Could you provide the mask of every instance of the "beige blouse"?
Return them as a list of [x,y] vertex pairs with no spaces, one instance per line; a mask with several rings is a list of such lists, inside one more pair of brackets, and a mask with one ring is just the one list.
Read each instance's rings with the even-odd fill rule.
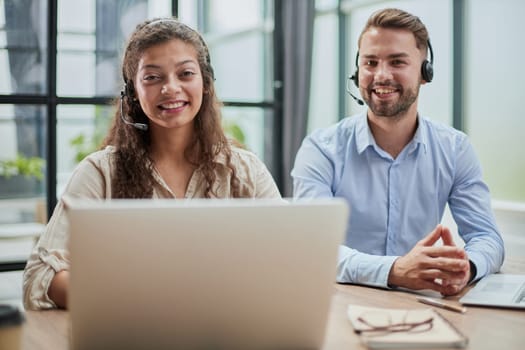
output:
[[[56,307],[53,301],[49,299],[47,292],[52,279],[57,272],[69,269],[69,254],[67,250],[68,232],[68,227],[62,198],[57,204],[45,231],[34,248],[28,260],[24,273],[23,282],[24,303],[25,309],[47,309]],[[63,196],[78,198],[89,198],[100,199],[111,198],[111,180],[113,168],[113,160],[114,149],[111,145],[103,150],[94,153],[85,158],[75,169],[65,189]],[[280,193],[271,175],[264,164],[253,153],[232,146],[232,163],[236,170],[240,185],[240,197],[249,198],[281,198]],[[224,164],[224,158],[218,160],[225,167],[218,167],[216,171],[217,179],[213,189],[218,198],[231,198],[230,181],[230,171]],[[185,198],[204,198],[204,175],[197,168],[192,175],[185,194]],[[155,172],[154,176],[157,182],[154,186],[153,193],[153,198],[176,198],[159,173]]]

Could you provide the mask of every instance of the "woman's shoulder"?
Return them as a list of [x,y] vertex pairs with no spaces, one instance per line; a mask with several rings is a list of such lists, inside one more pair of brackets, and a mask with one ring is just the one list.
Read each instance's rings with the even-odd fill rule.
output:
[[256,176],[266,169],[264,162],[253,152],[233,143],[229,143],[229,156],[230,160],[228,163],[228,151],[224,150],[217,156],[216,161],[217,163],[222,165],[224,169],[232,167],[236,170],[238,176],[244,177],[249,176],[247,177]]
[[231,153],[231,157],[233,165],[239,165],[243,164],[257,166],[263,163],[261,159],[253,152],[251,151],[236,145],[230,145]]
[[107,146],[99,150],[91,153],[78,163],[73,171],[73,175],[85,173],[90,173],[94,171],[103,174],[110,173],[110,169],[113,167],[114,161],[114,156],[116,149],[112,146]]
[[[217,177],[216,183],[222,183],[218,186],[223,188],[220,191],[228,197],[235,196],[233,197],[252,198],[256,197],[265,198],[276,198],[280,197],[279,191],[273,179],[264,162],[253,152],[242,147],[232,143],[229,147],[223,150],[216,159],[216,165],[215,169]],[[232,174],[237,178],[239,187],[237,193],[230,192],[231,178]]]
[[84,158],[81,162],[88,162],[98,164],[111,162],[116,151],[116,147],[109,145],[97,151],[91,153]]
[[112,166],[113,162],[112,160],[115,149],[111,145],[98,151],[92,153],[87,156],[76,166],[71,175],[64,191],[65,194],[91,198],[104,198],[108,196],[109,185],[111,182]]

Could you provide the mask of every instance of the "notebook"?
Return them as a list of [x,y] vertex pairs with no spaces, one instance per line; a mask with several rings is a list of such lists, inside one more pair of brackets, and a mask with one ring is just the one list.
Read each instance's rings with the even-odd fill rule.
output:
[[459,300],[462,304],[471,305],[510,308],[525,309],[525,275],[509,274],[492,274],[483,278]]
[[356,305],[349,305],[347,311],[348,317],[355,331],[360,337],[361,342],[371,349],[395,348],[399,349],[422,348],[462,348],[468,344],[468,338],[464,335],[451,323],[435,309],[431,308],[405,309],[398,309],[371,307]]
[[337,249],[343,239],[349,212],[345,201],[334,199],[287,202],[279,200],[123,200],[82,202],[66,201],[71,230],[70,248],[71,256],[71,272],[69,304],[72,326],[72,349],[180,349],[320,348],[323,342],[336,273]]

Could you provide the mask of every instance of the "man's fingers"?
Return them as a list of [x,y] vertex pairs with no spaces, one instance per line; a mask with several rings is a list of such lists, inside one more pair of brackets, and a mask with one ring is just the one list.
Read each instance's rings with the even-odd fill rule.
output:
[[[396,259],[389,274],[388,281],[390,285],[408,288],[417,290],[422,289],[429,289],[439,292],[444,295],[450,295],[458,293],[464,286],[468,278],[469,270],[469,264],[467,255],[464,249],[456,246],[453,240],[452,235],[449,229],[441,225],[437,225],[434,230],[422,239],[405,255]],[[440,238],[444,245],[434,245]]]
[[425,237],[418,242],[419,245],[427,246],[431,246],[435,244],[439,239],[441,236],[442,227],[440,224],[436,226],[436,228]]
[[439,284],[435,282],[429,281],[422,281],[422,284],[420,289],[427,289],[436,291],[442,293],[443,287]]
[[441,281],[441,285],[445,286],[453,284],[461,284],[465,279],[466,275],[466,271],[449,271],[437,269],[429,269],[425,270],[421,270],[419,274],[419,278],[429,281],[439,280]]
[[459,293],[463,288],[462,286],[458,285],[451,285],[443,287],[442,288],[440,292],[443,296],[451,296]]
[[425,247],[421,252],[426,255],[433,258],[442,257],[446,257],[460,259],[466,259],[466,252],[461,248],[454,246],[432,246],[430,247]]
[[453,240],[452,235],[448,227],[442,227],[441,234],[441,238],[443,242],[444,245],[451,246],[455,246],[455,244]]
[[431,268],[435,268],[447,273],[460,273],[464,274],[468,269],[468,262],[466,262],[462,260],[442,258],[439,258],[435,263],[431,265]]
[[448,257],[441,255],[436,257],[428,257],[419,261],[416,269],[423,270],[427,270],[436,269],[442,271],[450,272],[455,273],[468,271],[470,266],[468,260],[460,258],[456,258],[455,256]]

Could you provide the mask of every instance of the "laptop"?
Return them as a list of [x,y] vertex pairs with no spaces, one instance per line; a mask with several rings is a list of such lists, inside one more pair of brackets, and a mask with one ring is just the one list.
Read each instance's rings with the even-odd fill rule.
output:
[[342,243],[348,220],[349,210],[345,202],[339,199],[298,201],[237,199],[233,200],[154,200],[66,201],[70,230],[71,275],[69,302],[72,332],[72,349],[81,349],[316,349],[322,346],[335,282],[338,246]]
[[460,302],[467,305],[471,305],[495,307],[510,308],[525,309],[525,275],[507,274],[492,274],[483,278],[470,290],[460,299]]

